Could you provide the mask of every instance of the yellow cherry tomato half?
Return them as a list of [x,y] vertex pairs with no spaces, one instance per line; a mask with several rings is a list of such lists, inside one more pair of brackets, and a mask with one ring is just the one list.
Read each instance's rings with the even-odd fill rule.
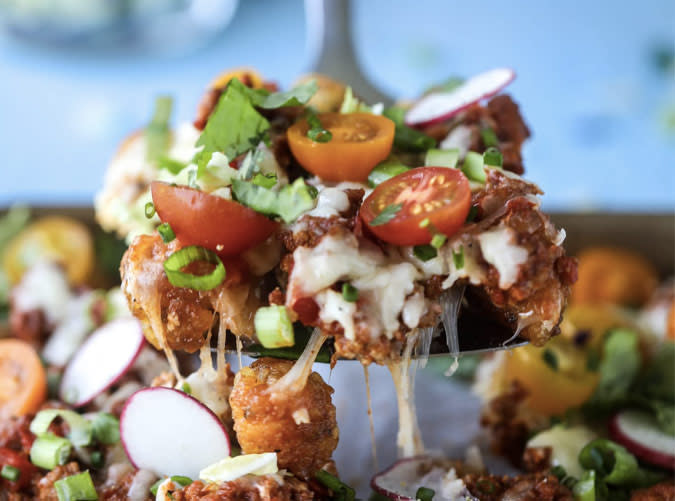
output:
[[3,259],[3,268],[12,283],[17,283],[21,278],[26,270],[39,261],[46,260],[56,262],[64,267],[69,281],[73,285],[79,285],[85,283],[90,276],[94,266],[94,244],[88,228],[80,222],[68,217],[58,216],[48,216],[37,221],[28,226],[11,240],[6,249]]
[[25,342],[17,339],[2,339],[0,343],[0,414],[4,415],[19,416],[37,412],[47,396],[47,380],[45,371],[35,349]]
[[395,126],[394,122],[385,117],[366,113],[352,113],[348,114],[332,113],[322,113],[317,116],[322,128],[331,132],[332,138],[326,142],[315,141],[308,137],[309,125],[305,119],[299,121],[287,130],[287,135],[290,149],[293,155],[303,168],[322,179],[335,182],[346,181],[365,182],[371,170],[380,162],[388,157],[393,143]]
[[588,369],[588,351],[563,338],[559,337],[552,340],[543,348],[528,346],[517,348],[505,356],[504,370],[507,381],[518,380],[528,392],[526,403],[528,407],[541,414],[551,416],[562,414],[568,409],[577,407],[589,399],[598,383],[599,374]]

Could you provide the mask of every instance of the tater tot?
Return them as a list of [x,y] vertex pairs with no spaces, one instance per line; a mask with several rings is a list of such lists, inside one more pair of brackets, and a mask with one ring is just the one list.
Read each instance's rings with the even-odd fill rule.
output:
[[578,279],[572,290],[572,302],[586,304],[612,303],[627,306],[639,306],[643,304],[651,297],[658,283],[658,276],[652,265],[642,257],[630,251],[606,247],[595,247],[583,251],[579,256]]
[[278,467],[287,469],[302,478],[309,478],[331,460],[332,453],[337,446],[339,433],[336,420],[336,411],[331,399],[332,389],[315,371],[310,375],[302,391],[288,394],[287,398],[271,400],[270,386],[292,368],[294,362],[263,357],[240,371],[236,376],[230,400],[236,435],[243,452],[250,453],[277,452]]
[[313,73],[303,76],[295,84],[300,84],[305,83],[313,79],[317,81],[318,86],[318,90],[307,104],[314,108],[319,112],[333,112],[338,111],[343,101],[346,88],[344,84],[320,74]]

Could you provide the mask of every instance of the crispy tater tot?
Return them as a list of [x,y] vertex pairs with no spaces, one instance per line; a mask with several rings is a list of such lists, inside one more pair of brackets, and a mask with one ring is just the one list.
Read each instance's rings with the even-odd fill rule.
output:
[[606,247],[592,247],[579,254],[578,279],[572,290],[572,302],[589,304],[612,303],[627,306],[639,306],[643,304],[651,297],[658,283],[658,276],[652,265],[642,257],[632,252],[621,249]]
[[278,467],[287,469],[302,478],[308,478],[331,460],[332,453],[337,446],[339,433],[336,420],[336,410],[331,400],[332,388],[326,384],[318,373],[312,372],[303,391],[288,394],[287,398],[271,400],[270,386],[292,368],[294,362],[263,357],[240,371],[236,376],[230,399],[235,431],[243,453],[277,452]]
[[295,84],[302,84],[315,79],[318,85],[318,90],[312,97],[307,104],[315,109],[319,112],[334,112],[339,110],[343,100],[346,88],[344,84],[321,74],[311,73],[300,78]]

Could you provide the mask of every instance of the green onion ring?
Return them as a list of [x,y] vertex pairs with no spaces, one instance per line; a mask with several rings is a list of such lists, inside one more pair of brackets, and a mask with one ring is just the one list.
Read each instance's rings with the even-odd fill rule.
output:
[[[168,257],[163,264],[165,272],[170,283],[176,287],[189,288],[197,290],[210,290],[216,287],[222,283],[226,276],[226,271],[222,262],[215,252],[199,246],[194,245],[180,249]],[[197,261],[205,261],[216,265],[213,271],[206,275],[195,275],[181,271],[186,266]]]

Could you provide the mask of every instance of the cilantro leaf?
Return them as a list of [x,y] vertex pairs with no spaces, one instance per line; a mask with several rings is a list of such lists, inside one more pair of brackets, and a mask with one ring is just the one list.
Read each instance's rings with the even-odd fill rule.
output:
[[419,152],[423,152],[436,146],[436,140],[429,136],[417,130],[407,126],[404,122],[405,110],[399,107],[391,107],[383,110],[383,115],[391,120],[395,123],[395,127],[394,146],[399,149],[404,151]]
[[291,184],[285,186],[277,192],[254,182],[250,182],[235,178],[232,183],[232,191],[237,201],[246,206],[260,213],[270,216],[278,216],[286,223],[292,222],[305,212],[312,209],[315,205],[315,194],[310,186],[306,185],[302,178],[298,178]]
[[233,159],[239,155],[257,146],[259,142],[263,140],[270,126],[269,122],[256,110],[252,104],[246,87],[235,78],[228,85],[217,104],[195,146],[204,146],[203,150],[197,154],[195,160],[201,172],[208,163],[213,152],[221,152],[229,159]]
[[267,109],[274,109],[282,107],[298,106],[306,104],[317,91],[318,87],[316,80],[311,80],[285,92],[278,92],[269,94],[255,105]]
[[398,212],[402,209],[403,205],[402,202],[398,204],[392,204],[387,206],[370,222],[370,226],[377,226],[382,225],[388,222],[393,219]]

